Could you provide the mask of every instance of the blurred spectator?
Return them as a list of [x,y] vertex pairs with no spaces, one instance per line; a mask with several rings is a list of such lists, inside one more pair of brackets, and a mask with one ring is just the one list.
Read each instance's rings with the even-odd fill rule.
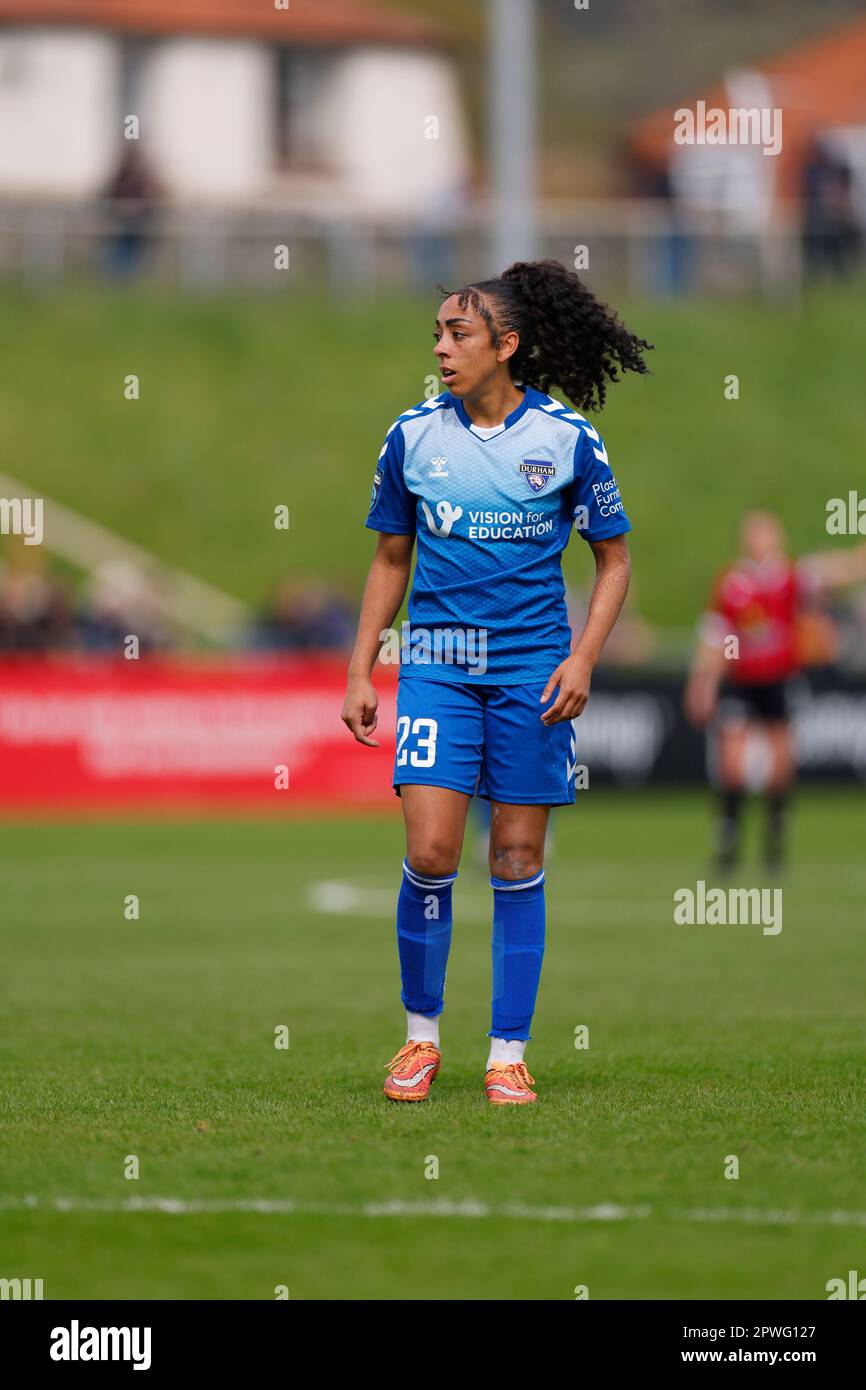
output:
[[432,287],[441,284],[449,285],[456,279],[457,245],[461,233],[470,222],[471,208],[477,192],[469,179],[461,179],[442,188],[437,187],[425,200],[419,200],[417,228],[410,238],[413,261],[413,273],[415,284],[424,292],[430,292]]
[[833,658],[840,668],[858,674],[866,673],[866,585],[862,585],[843,597],[837,595],[832,615],[836,640]]
[[131,564],[121,561],[113,561],[100,566],[92,576],[83,604],[78,613],[78,627],[84,647],[89,651],[120,655],[125,637],[130,635],[138,637],[140,654],[172,646],[172,642],[165,597],[156,581]]
[[840,279],[850,274],[858,259],[860,247],[860,233],[853,206],[851,170],[842,158],[832,153],[822,141],[816,140],[804,164],[802,178],[803,200],[803,249],[805,270],[808,275],[819,276],[826,273]]
[[10,546],[7,551],[7,561],[0,574],[0,653],[34,653],[69,647],[74,643],[74,627],[71,608],[65,586],[56,578],[45,574],[44,552],[37,549]]
[[145,258],[156,206],[161,196],[161,189],[150,168],[147,158],[136,141],[125,141],[117,168],[105,191],[105,197],[112,206],[111,217],[112,227],[107,240],[106,249],[107,264],[110,271],[121,277],[132,277],[140,270]]
[[279,583],[251,634],[250,645],[259,650],[290,651],[317,650],[346,650],[352,646],[355,634],[356,612],[354,605],[337,591],[313,579],[286,578]]
[[660,295],[673,296],[688,293],[691,288],[695,263],[696,243],[688,228],[688,217],[678,201],[668,165],[629,158],[627,152],[623,157],[630,176],[630,186],[633,196],[655,200],[667,212],[667,226],[664,232],[655,237],[648,238],[646,254],[648,258],[649,285],[652,292]]

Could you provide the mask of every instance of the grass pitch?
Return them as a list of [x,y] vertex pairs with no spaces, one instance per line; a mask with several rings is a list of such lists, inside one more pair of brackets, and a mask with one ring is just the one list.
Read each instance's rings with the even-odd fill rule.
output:
[[[858,794],[803,791],[795,822],[793,866],[783,884],[783,929],[673,925],[673,892],[706,876],[707,799],[597,792],[558,814],[556,851],[548,871],[548,947],[529,1063],[541,1096],[534,1108],[488,1108],[481,1090],[489,1024],[489,887],[468,846],[455,894],[455,931],[443,1026],[444,1066],[426,1106],[398,1106],[382,1100],[383,1064],[403,1041],[393,917],[403,838],[398,820],[4,826],[0,896],[4,1012],[0,1146],[0,1276],[43,1278],[46,1298],[271,1298],[280,1284],[295,1298],[570,1298],[585,1284],[591,1298],[824,1298],[826,1281],[863,1266],[866,1213],[862,1179],[864,1143],[863,910],[866,870],[857,851]],[[140,920],[124,919],[126,895],[139,895]],[[589,1049],[575,1050],[575,1027],[589,1026]],[[724,1178],[727,1156],[739,1158],[739,1180]],[[289,1027],[289,1050],[273,1046],[278,1026]],[[138,1180],[123,1177],[130,1155],[139,1159]],[[738,884],[763,882],[745,869]]]

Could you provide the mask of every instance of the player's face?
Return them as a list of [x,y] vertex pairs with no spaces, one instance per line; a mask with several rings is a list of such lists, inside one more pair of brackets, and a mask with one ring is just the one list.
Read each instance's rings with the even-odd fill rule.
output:
[[768,513],[757,512],[748,515],[744,521],[742,529],[742,546],[744,554],[754,562],[760,563],[772,556],[783,553],[785,549],[785,536],[781,525],[776,517]]
[[447,298],[440,308],[434,329],[435,353],[444,386],[455,396],[462,399],[471,395],[484,386],[499,371],[500,357],[492,342],[488,324],[468,305],[461,309],[457,295]]

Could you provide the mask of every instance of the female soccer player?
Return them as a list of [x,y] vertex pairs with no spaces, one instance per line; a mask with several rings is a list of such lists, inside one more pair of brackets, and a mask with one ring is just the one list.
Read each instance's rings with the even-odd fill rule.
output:
[[[406,854],[397,908],[397,935],[408,1040],[388,1065],[385,1096],[396,1101],[423,1101],[440,1066],[439,1024],[452,926],[451,894],[459,865],[468,805],[476,792],[492,802],[489,865],[493,892],[493,1002],[485,1089],[490,1102],[523,1104],[537,1100],[524,1059],[540,976],[545,934],[543,849],[549,809],[574,802],[575,740],[571,721],[586,707],[592,671],[626,596],[630,565],[625,535],[630,528],[601,437],[583,415],[547,395],[556,386],[579,408],[603,408],[607,386],[623,370],[647,372],[641,353],[651,345],[633,335],[567,268],[551,261],[515,263],[500,276],[447,294],[435,322],[435,351],[445,391],[402,413],[388,431],[375,473],[367,526],[381,533],[366,585],[342,718],[359,742],[376,748],[377,702],[371,672],[406,592],[415,540],[418,553],[400,669],[394,787],[401,798],[406,830]],[[595,554],[596,577],[586,624],[571,650],[560,561],[573,529],[578,529]]]
[[742,812],[747,789],[746,760],[750,734],[757,729],[763,734],[769,751],[769,769],[765,788],[767,815],[764,862],[770,872],[783,868],[788,804],[796,773],[791,704],[792,681],[802,668],[798,624],[808,606],[831,590],[853,584],[866,576],[866,548],[821,552],[794,560],[788,555],[786,537],[779,517],[756,509],[744,515],[740,530],[740,555],[718,576],[700,626],[700,639],[685,690],[684,705],[688,717],[698,728],[716,724],[720,797],[716,842],[716,869],[723,874],[734,869],[739,855]]

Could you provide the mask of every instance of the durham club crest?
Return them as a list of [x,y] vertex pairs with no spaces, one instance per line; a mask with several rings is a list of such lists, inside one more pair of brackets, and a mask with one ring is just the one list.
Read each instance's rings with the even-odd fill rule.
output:
[[545,487],[549,479],[556,475],[556,467],[548,461],[542,460],[524,459],[519,466],[519,471],[524,474],[529,485],[533,492],[537,494]]

